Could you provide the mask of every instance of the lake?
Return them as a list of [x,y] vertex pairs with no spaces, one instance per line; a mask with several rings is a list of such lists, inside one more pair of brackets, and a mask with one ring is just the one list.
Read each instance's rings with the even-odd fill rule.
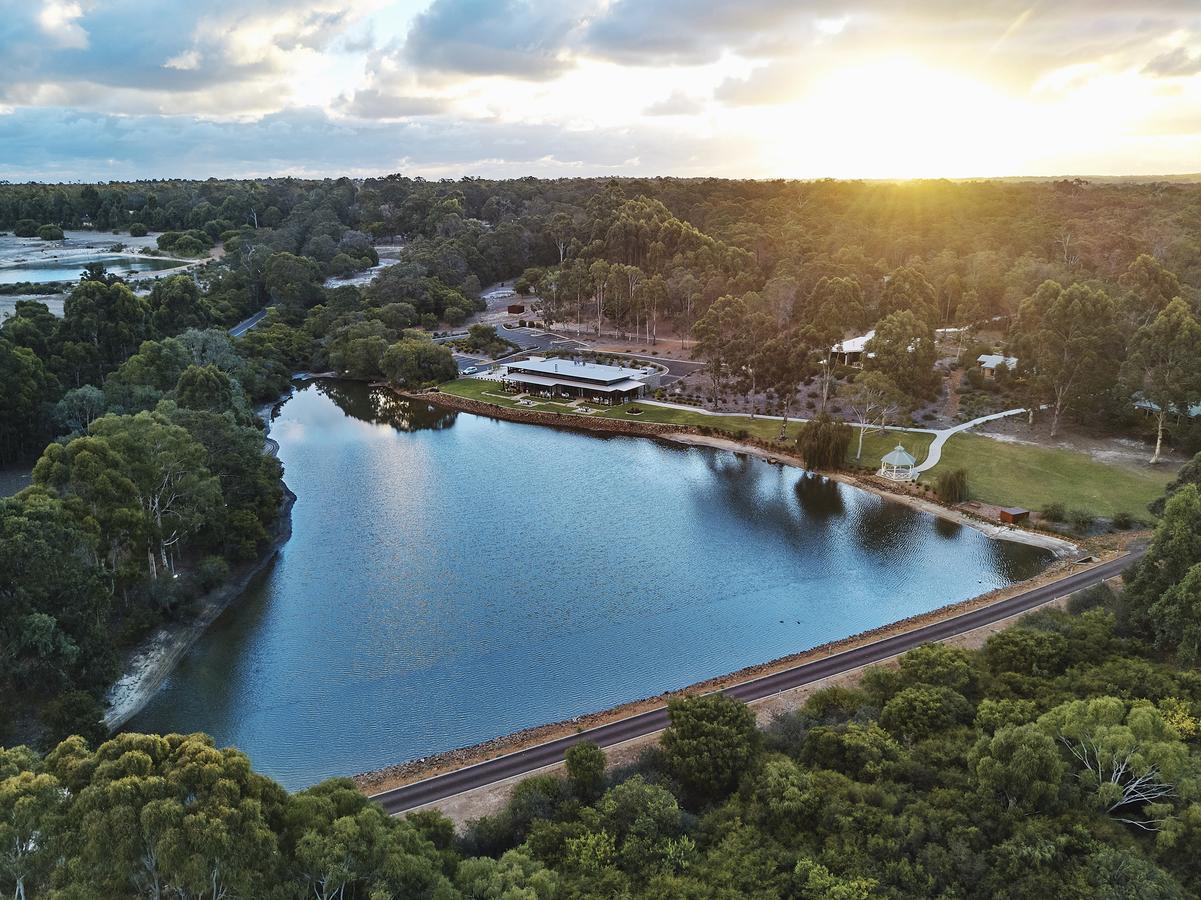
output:
[[12,265],[0,267],[0,285],[26,283],[75,282],[86,265],[95,262],[101,262],[109,272],[122,276],[138,273],[176,268],[182,265],[179,261],[159,258],[108,254],[94,254],[41,260],[35,259],[24,260]]
[[1004,541],[802,471],[727,452],[624,437],[604,437],[444,411],[355,383],[320,381],[299,387],[271,427],[296,500],[292,536],[275,563],[195,645],[128,730],[205,731],[248,752],[256,768],[293,788],[470,744],[532,725],[570,718],[779,657],[973,596],[1036,574],[1051,560],[1047,551]]

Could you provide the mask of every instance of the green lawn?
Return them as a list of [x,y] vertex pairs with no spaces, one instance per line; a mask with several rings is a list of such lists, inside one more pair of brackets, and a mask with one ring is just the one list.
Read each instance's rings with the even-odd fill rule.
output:
[[[956,434],[946,444],[940,464],[923,478],[932,484],[940,470],[966,468],[971,497],[990,503],[1025,507],[1036,511],[1055,501],[1069,510],[1085,510],[1100,518],[1124,511],[1138,518],[1147,518],[1146,504],[1161,494],[1172,473],[1162,468],[1119,466],[1098,462],[1085,454],[1065,450],[1004,442],[973,434]],[[636,402],[598,412],[595,417],[705,427],[737,437],[743,432],[761,440],[774,441],[779,433],[779,421],[743,416],[711,416],[695,411],[660,407]],[[900,443],[920,462],[926,458],[932,435],[917,433],[869,433],[865,435],[862,459],[855,459],[858,436],[857,429],[848,452],[848,463],[876,468],[881,457]],[[441,386],[445,392],[506,407],[573,413],[567,405],[545,400],[535,407],[520,407],[494,383],[472,378],[462,378]],[[789,423],[787,440],[794,441],[800,424]],[[631,407],[643,411],[638,415],[629,415]]]
[[1161,494],[1164,486],[1174,475],[1160,467],[1110,465],[1096,461],[1086,454],[1059,449],[1004,442],[963,432],[950,438],[944,447],[941,462],[923,478],[932,483],[941,470],[960,468],[967,470],[969,492],[973,498],[986,502],[1024,507],[1037,511],[1052,502],[1062,503],[1067,510],[1084,510],[1101,517],[1110,517],[1119,512],[1126,512],[1138,518],[1149,519],[1146,504]]
[[[699,412],[662,407],[636,402],[612,408],[605,408],[591,417],[615,418],[636,421],[706,427],[726,433],[735,438],[742,431],[760,440],[773,441],[779,436],[780,421],[746,416],[712,416]],[[878,468],[880,458],[900,442],[920,461],[925,459],[932,437],[926,434],[894,433],[870,433],[865,435],[862,460],[855,460],[858,434],[857,430],[847,457],[849,462]],[[441,390],[460,396],[509,408],[535,409],[569,413],[574,411],[565,405],[546,401],[535,407],[520,407],[494,383],[472,378],[461,378],[441,386]],[[787,432],[787,440],[794,441],[801,424],[790,421]],[[637,415],[629,415],[631,407],[642,411]]]

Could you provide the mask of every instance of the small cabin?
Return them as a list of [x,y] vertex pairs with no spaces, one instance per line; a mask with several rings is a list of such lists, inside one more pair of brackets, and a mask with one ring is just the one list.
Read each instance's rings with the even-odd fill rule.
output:
[[830,350],[830,358],[835,364],[853,367],[861,367],[864,358],[866,345],[875,335],[875,330],[871,330],[866,334],[846,339],[832,346]]
[[507,306],[507,312],[511,314],[521,314],[525,312],[526,308],[524,304],[511,304]]
[[1008,372],[1012,373],[1016,368],[1019,362],[1018,358],[994,354],[983,354],[978,357],[977,362],[986,379],[995,379],[999,368],[1003,365]]
[[1001,522],[1011,525],[1017,525],[1028,521],[1030,515],[1030,511],[1024,508],[1012,507],[1003,507],[998,509],[998,516]]

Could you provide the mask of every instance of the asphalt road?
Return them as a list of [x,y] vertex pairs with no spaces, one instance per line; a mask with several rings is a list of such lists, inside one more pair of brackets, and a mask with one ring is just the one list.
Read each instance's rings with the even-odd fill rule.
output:
[[240,337],[257,325],[268,314],[269,308],[263,308],[250,317],[246,319],[229,329],[229,334],[234,338]]
[[[880,661],[926,643],[940,640],[998,621],[1119,574],[1138,557],[1129,554],[978,609],[808,663],[731,686],[723,692],[742,701],[757,700],[840,673]],[[662,730],[667,724],[666,708],[661,707],[598,727],[380,793],[372,796],[390,814],[396,814],[559,762],[569,747],[586,739],[604,747]]]

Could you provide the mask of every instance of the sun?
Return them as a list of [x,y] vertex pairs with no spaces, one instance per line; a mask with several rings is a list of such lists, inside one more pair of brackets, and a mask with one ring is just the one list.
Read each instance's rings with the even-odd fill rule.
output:
[[965,177],[1021,171],[1021,163],[1037,150],[1029,145],[1030,133],[1037,133],[1039,110],[1018,102],[985,83],[958,72],[933,68],[911,58],[894,58],[835,68],[818,77],[806,92],[788,108],[789,117],[776,116],[762,124],[771,142],[764,147],[766,164],[786,175],[788,168],[839,178],[896,178]]

